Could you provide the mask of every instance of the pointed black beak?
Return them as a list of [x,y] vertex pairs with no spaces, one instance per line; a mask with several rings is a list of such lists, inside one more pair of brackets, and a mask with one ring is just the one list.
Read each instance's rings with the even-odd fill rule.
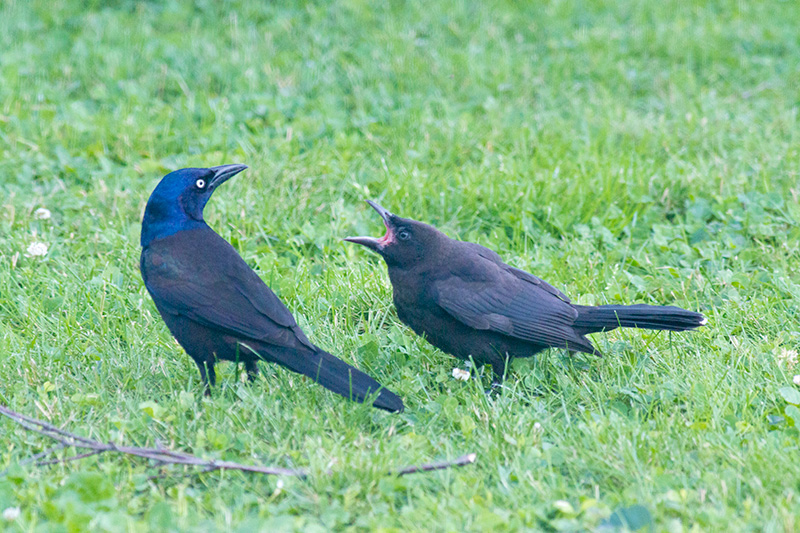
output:
[[355,236],[351,237],[346,237],[342,240],[362,245],[373,250],[377,250],[381,246],[379,240],[379,239],[367,236]]
[[382,218],[387,225],[390,221],[390,220],[393,215],[386,209],[381,206],[375,202],[371,200],[366,200],[366,203],[379,213]]
[[210,186],[214,188],[228,180],[234,176],[248,168],[247,165],[241,164],[231,164],[227,165],[223,165],[209,168],[214,174],[210,181]]
[[375,202],[367,199],[366,203],[379,213],[383,220],[387,230],[386,234],[381,239],[366,236],[348,237],[344,238],[345,241],[359,244],[378,252],[393,240],[393,233],[391,219],[393,217],[392,213]]

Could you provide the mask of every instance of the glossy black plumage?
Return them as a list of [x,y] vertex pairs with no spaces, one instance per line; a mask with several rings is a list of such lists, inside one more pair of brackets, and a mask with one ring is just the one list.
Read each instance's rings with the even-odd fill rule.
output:
[[207,386],[215,383],[214,363],[220,359],[243,362],[251,378],[257,373],[257,360],[273,362],[307,376],[332,391],[359,402],[379,392],[373,403],[375,407],[397,412],[404,408],[401,399],[367,375],[317,347],[309,341],[287,308],[246,263],[231,245],[214,232],[202,219],[202,210],[214,188],[246,167],[240,165],[202,169],[184,169],[166,176],[150,198],[143,220],[141,270],[145,284],[168,328],[188,354],[194,359]]
[[451,239],[430,225],[396,216],[373,202],[368,202],[382,217],[388,232],[380,239],[365,237],[347,237],[348,241],[364,245],[380,254],[386,262],[393,289],[393,299],[400,319],[436,347],[461,359],[473,358],[478,364],[491,364],[497,378],[502,380],[508,360],[518,357],[528,357],[550,346],[593,354],[599,354],[585,335],[618,327],[632,327],[681,331],[696,328],[706,323],[701,314],[670,306],[633,305],[629,306],[584,306],[572,304],[566,295],[546,282],[528,273],[505,264],[496,253],[480,245]]

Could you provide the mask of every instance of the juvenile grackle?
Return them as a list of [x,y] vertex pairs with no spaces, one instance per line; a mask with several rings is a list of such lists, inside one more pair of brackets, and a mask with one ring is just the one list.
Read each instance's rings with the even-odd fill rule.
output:
[[707,324],[702,314],[670,306],[632,305],[585,306],[573,304],[562,292],[535,276],[505,264],[496,253],[480,245],[451,239],[430,225],[396,216],[374,202],[367,201],[383,218],[387,233],[382,238],[348,237],[344,240],[366,246],[384,257],[393,288],[393,298],[400,320],[440,349],[461,359],[473,358],[478,364],[491,364],[497,382],[504,377],[507,361],[517,357],[528,357],[549,347],[554,347],[600,355],[584,335],[624,327],[678,331],[688,330]]
[[245,169],[246,165],[225,165],[206,169],[189,168],[176,171],[164,176],[148,200],[142,225],[140,267],[145,284],[169,330],[196,363],[209,395],[209,385],[215,385],[214,363],[219,359],[244,362],[250,379],[256,378],[258,359],[273,362],[307,376],[335,393],[359,402],[377,393],[373,406],[390,411],[402,411],[404,407],[401,399],[369,376],[317,347],[309,341],[286,307],[239,255],[231,245],[212,230],[203,219],[204,206],[218,186]]

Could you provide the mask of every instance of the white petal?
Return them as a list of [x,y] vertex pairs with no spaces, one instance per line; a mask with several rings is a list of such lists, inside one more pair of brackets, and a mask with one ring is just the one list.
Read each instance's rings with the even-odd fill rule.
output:
[[470,372],[466,370],[459,368],[454,368],[452,372],[452,376],[457,380],[464,381],[468,380],[470,376]]
[[38,242],[33,242],[28,246],[26,256],[32,257],[43,256],[47,254],[48,249],[48,245],[44,243]]

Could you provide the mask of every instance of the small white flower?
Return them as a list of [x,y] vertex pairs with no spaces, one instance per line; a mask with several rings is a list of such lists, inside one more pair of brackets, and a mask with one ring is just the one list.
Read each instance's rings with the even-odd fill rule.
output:
[[556,500],[553,505],[557,510],[564,514],[574,514],[575,510],[571,503],[565,500]]
[[51,211],[46,208],[43,207],[37,208],[34,213],[34,218],[42,220],[47,220],[51,218]]
[[452,372],[452,376],[457,380],[464,381],[468,380],[470,376],[470,372],[466,370],[459,368],[454,368]]
[[790,369],[797,364],[798,360],[798,353],[796,350],[792,350],[784,348],[783,347],[778,355],[778,361],[783,364]]
[[543,431],[542,430],[542,426],[539,422],[535,422],[533,427],[534,431],[539,432]]
[[8,507],[3,512],[3,517],[5,520],[10,522],[15,520],[19,517],[20,513],[20,507]]
[[273,497],[277,496],[277,495],[281,494],[282,490],[284,486],[284,481],[280,479],[276,482],[276,487],[272,494]]
[[793,376],[793,383],[796,385],[800,386],[800,374]]
[[34,257],[47,255],[46,254],[48,250],[48,245],[44,243],[38,242],[33,242],[28,246],[26,255],[29,257]]

